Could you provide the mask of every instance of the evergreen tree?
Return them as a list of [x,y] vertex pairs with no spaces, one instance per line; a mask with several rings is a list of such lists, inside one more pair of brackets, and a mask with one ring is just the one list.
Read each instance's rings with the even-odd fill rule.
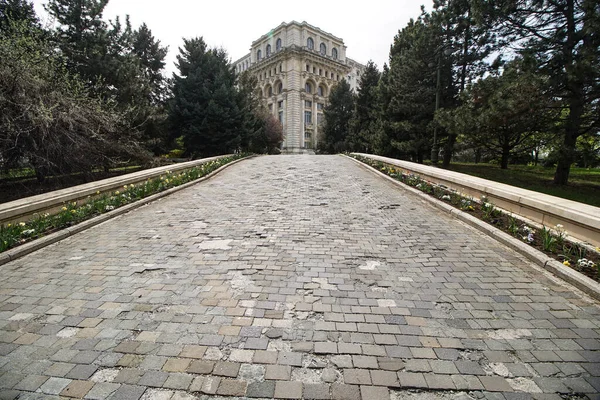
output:
[[374,151],[377,132],[377,122],[380,112],[377,89],[379,84],[380,74],[375,64],[370,60],[360,78],[358,92],[356,96],[356,106],[353,118],[350,124],[351,128],[350,145],[353,151],[368,152]]
[[559,100],[560,104],[566,111],[553,120],[554,124],[560,128],[562,140],[554,180],[556,184],[567,184],[571,165],[575,159],[577,138],[584,134],[598,132],[600,125],[600,34],[600,3],[594,0],[562,0],[558,1],[542,0],[479,0],[478,5],[481,10],[482,20],[486,22],[486,26],[501,34],[505,44],[520,53],[536,57],[538,61],[538,74],[549,77],[546,86],[546,97]]
[[331,91],[329,98],[329,103],[324,109],[324,113],[323,136],[319,142],[320,149],[329,153],[335,153],[344,151],[348,149],[349,145],[348,141],[349,137],[350,121],[353,115],[354,105],[354,96],[349,84],[344,78]]
[[510,158],[520,154],[528,153],[538,146],[540,137],[548,128],[548,113],[551,108],[550,100],[544,95],[542,88],[545,82],[542,78],[528,71],[523,60],[515,60],[506,66],[502,74],[494,74],[476,82],[463,93],[463,104],[454,110],[444,110],[437,116],[441,124],[446,126],[451,134],[463,134],[463,140],[475,148],[485,148],[491,154],[500,160],[500,167],[507,170]]
[[83,79],[91,84],[97,84],[102,77],[106,78],[103,68],[106,64],[105,56],[109,45],[109,37],[108,26],[102,19],[102,13],[109,0],[50,0],[45,7],[48,13],[55,18],[57,24],[55,36],[67,64],[69,71],[80,75]]
[[230,153],[241,147],[243,132],[243,116],[236,87],[236,76],[224,49],[208,49],[202,37],[184,40],[184,45],[177,57],[178,74],[173,74],[173,99],[170,106],[169,115],[172,127],[177,136],[182,136],[188,155],[204,157]]
[[[480,77],[489,70],[489,65],[486,60],[497,47],[496,37],[491,30],[476,23],[477,8],[474,0],[435,0],[434,5],[434,11],[431,16],[430,22],[435,28],[437,32],[439,43],[436,50],[437,56],[449,61],[453,72],[441,77],[446,78],[442,83],[442,97],[441,108],[452,108],[460,105],[460,98],[458,94],[462,93],[467,85]],[[443,145],[443,166],[447,167],[450,163],[457,137],[455,133],[444,131],[439,129],[438,136]]]
[[[421,162],[428,153],[431,144],[436,84],[436,67],[437,63],[436,50],[439,46],[439,39],[435,28],[429,21],[429,15],[424,12],[417,20],[412,20],[396,36],[390,52],[390,69],[387,78],[387,94],[389,101],[383,116],[386,121],[386,131],[392,148],[390,154],[395,157],[410,157],[413,161]],[[451,73],[450,63],[443,59],[443,64],[439,66],[443,82],[450,82],[445,77]],[[448,93],[448,89],[441,92]]]
[[20,30],[27,26],[39,28],[39,21],[34,10],[33,4],[26,0],[0,0],[0,31],[5,31],[9,29],[13,23],[20,21],[25,21],[26,25],[20,24]]

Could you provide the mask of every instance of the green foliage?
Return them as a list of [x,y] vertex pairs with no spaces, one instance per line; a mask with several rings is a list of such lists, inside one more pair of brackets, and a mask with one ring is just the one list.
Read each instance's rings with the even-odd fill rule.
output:
[[241,104],[236,87],[236,76],[227,54],[223,49],[209,49],[201,36],[200,38],[184,39],[184,45],[177,56],[179,73],[173,76],[173,97],[169,109],[169,118],[173,132],[178,136],[183,136],[186,150],[191,156],[201,157],[230,153],[241,147],[244,130],[244,116],[240,109]]
[[40,181],[48,174],[88,171],[95,167],[107,166],[121,159],[143,159],[144,153],[139,146],[134,132],[129,131],[123,114],[116,109],[113,102],[100,99],[91,95],[91,90],[82,80],[68,72],[54,49],[47,41],[43,33],[35,30],[25,21],[12,22],[10,30],[0,32],[0,107],[2,114],[0,121],[0,149],[2,156],[2,165],[5,169],[19,167],[25,162],[34,169]]
[[354,151],[365,152],[372,152],[376,146],[378,131],[378,119],[380,118],[381,106],[379,102],[379,97],[378,88],[381,75],[376,66],[372,61],[368,61],[366,68],[360,76],[358,92],[355,98],[355,110],[350,125],[349,147]]
[[531,140],[537,135],[550,128],[548,124],[550,105],[542,90],[544,80],[527,70],[528,66],[523,60],[515,60],[507,65],[502,74],[491,75],[470,86],[463,94],[463,104],[452,110],[444,110],[437,114],[437,121],[453,134],[462,135],[462,139],[473,146],[487,149],[490,153],[500,159],[500,168],[507,169],[510,157],[531,151],[539,140]]
[[549,229],[544,226],[543,226],[541,231],[540,232],[541,242],[542,246],[545,251],[551,252],[555,250],[557,244],[557,240],[554,236]]
[[354,95],[351,90],[349,83],[343,78],[331,91],[329,98],[329,103],[324,109],[324,123],[322,132],[323,136],[319,144],[319,149],[324,152],[335,153],[346,151],[349,147],[349,143],[350,121],[352,117],[354,109]]
[[600,118],[600,37],[597,33],[600,29],[600,10],[597,1],[589,0],[540,1],[536,0],[479,0],[477,4],[481,11],[481,19],[491,29],[498,33],[506,46],[537,60],[537,74],[546,77],[544,88],[545,96],[557,102],[560,108],[567,112],[553,116],[551,120],[559,130],[562,139],[558,149],[558,161],[554,178],[555,184],[567,185],[571,164],[575,161],[577,137],[589,132],[598,132]]

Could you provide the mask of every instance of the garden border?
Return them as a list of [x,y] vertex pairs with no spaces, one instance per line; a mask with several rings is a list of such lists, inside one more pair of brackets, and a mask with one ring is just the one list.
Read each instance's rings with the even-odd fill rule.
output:
[[[163,191],[130,203],[98,216],[81,222],[77,224],[31,241],[24,244],[0,253],[0,266],[24,256],[45,247],[58,242],[71,236],[95,226],[147,204],[194,185],[202,182],[211,178],[224,169],[239,162],[255,157],[256,156],[250,156],[232,161],[222,166],[208,174],[198,179]],[[209,162],[213,159],[209,159],[205,162]],[[220,158],[225,156],[215,157]]]
[[473,227],[521,254],[538,266],[551,273],[566,282],[574,286],[597,300],[600,300],[600,284],[588,277],[566,266],[516,238],[483,221],[432,196],[399,181],[352,157],[343,154],[343,156],[353,161],[363,168],[380,176],[427,201],[433,206],[454,216],[461,221]]

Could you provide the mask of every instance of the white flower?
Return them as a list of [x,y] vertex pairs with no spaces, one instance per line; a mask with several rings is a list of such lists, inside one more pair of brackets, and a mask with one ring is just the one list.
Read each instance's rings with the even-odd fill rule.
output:
[[34,233],[36,231],[33,229],[27,229],[29,230],[25,230],[20,233],[24,236],[28,236]]
[[557,224],[556,227],[558,230],[562,229],[564,226],[561,224]]
[[451,197],[448,195],[443,195],[442,198],[442,200],[451,200]]
[[108,205],[106,205],[105,208],[106,211],[109,211],[114,209],[114,206]]

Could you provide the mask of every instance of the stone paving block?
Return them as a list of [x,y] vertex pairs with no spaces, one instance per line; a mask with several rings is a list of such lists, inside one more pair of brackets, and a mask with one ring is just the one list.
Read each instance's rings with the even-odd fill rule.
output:
[[167,372],[153,370],[145,372],[138,382],[138,385],[143,386],[158,387],[162,387],[165,382],[169,376]]
[[326,384],[315,384],[305,383],[303,386],[303,393],[304,399],[311,400],[324,400],[331,399],[330,389],[330,385]]
[[212,372],[214,375],[228,377],[237,377],[240,367],[239,363],[228,362],[222,361],[216,363]]
[[274,351],[259,350],[254,353],[253,361],[254,363],[265,364],[275,364],[277,361],[278,356],[278,352]]
[[162,369],[167,372],[185,372],[192,360],[185,358],[171,358],[167,360]]
[[277,381],[275,384],[274,398],[279,399],[302,399],[302,383],[293,381],[291,382],[281,381]]
[[367,386],[361,386],[360,388],[362,400],[389,400],[390,396],[388,388],[381,387]]
[[132,385],[121,385],[110,397],[111,400],[137,400],[141,398],[144,393],[146,389],[145,387]]
[[246,396],[250,398],[273,398],[275,389],[275,381],[265,381],[263,382],[253,382],[248,384],[246,392]]
[[456,387],[453,381],[449,375],[443,375],[433,374],[427,373],[429,374],[422,374],[426,382],[429,389],[442,390],[455,390]]
[[192,382],[194,377],[192,375],[180,373],[174,373],[170,374],[162,386],[169,389],[184,390],[188,389]]
[[257,350],[267,350],[268,346],[269,340],[264,338],[259,338],[249,337],[246,341],[244,345],[245,350],[246,349]]
[[479,376],[479,380],[487,391],[496,392],[512,392],[513,390],[512,388],[504,378],[496,376]]
[[314,344],[314,350],[315,354],[337,354],[338,352],[337,344],[336,343],[328,342],[317,342],[315,343]]
[[14,389],[18,390],[27,391],[35,391],[50,378],[46,376],[36,375],[28,375],[21,381],[14,386]]
[[110,397],[121,385],[113,383],[105,382],[100,382],[95,384],[92,388],[85,396],[86,399],[95,400],[104,400]]
[[73,380],[61,378],[50,377],[45,383],[41,385],[40,390],[42,393],[52,395],[57,395],[61,393],[63,389],[67,387],[71,382]]
[[295,366],[299,367],[302,366],[302,357],[303,357],[302,353],[289,352],[285,352],[283,351],[279,353],[277,362],[278,364]]
[[246,394],[247,386],[247,382],[238,380],[228,379],[222,379],[220,383],[216,393],[220,395],[227,396],[243,396]]
[[77,380],[73,380],[69,385],[62,390],[60,394],[61,396],[77,398],[82,398],[91,390],[94,385],[94,382],[88,381]]
[[370,375],[369,370],[363,369],[344,369],[343,371],[344,383],[349,384],[368,385],[372,384]]
[[371,376],[372,384],[376,386],[396,387],[400,386],[398,376],[396,372],[388,371],[374,370],[370,370]]
[[332,384],[331,388],[332,392],[332,400],[361,400],[360,387],[356,385],[338,384]]
[[98,368],[94,365],[79,365],[72,369],[67,373],[65,377],[71,379],[87,380],[96,372]]
[[195,360],[191,362],[186,371],[189,373],[199,374],[203,374],[206,375],[212,373],[215,363],[211,361],[199,360]]
[[265,372],[265,380],[290,380],[291,376],[291,367],[283,365],[266,365]]

